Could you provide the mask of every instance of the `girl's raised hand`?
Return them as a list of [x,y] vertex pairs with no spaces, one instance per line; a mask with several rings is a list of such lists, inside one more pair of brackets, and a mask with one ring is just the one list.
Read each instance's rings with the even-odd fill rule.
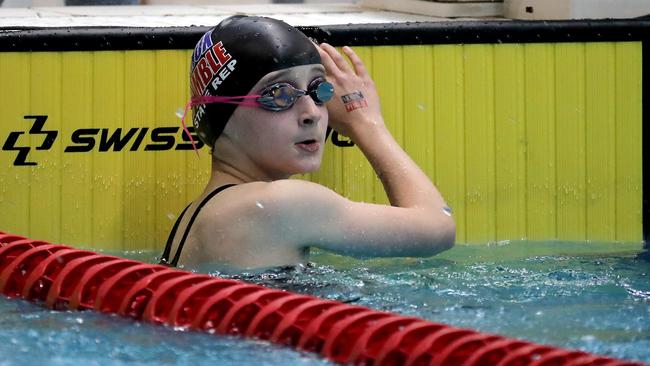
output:
[[343,51],[354,67],[351,67],[341,54],[333,46],[323,42],[318,48],[327,75],[327,80],[334,85],[334,97],[327,104],[329,115],[329,125],[338,132],[353,139],[359,128],[363,129],[364,124],[383,124],[379,99],[375,85],[358,55],[349,47],[344,47]]

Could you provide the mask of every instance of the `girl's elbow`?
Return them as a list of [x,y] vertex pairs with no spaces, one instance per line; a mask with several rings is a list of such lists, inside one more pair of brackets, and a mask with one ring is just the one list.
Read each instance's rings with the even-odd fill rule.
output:
[[449,217],[448,219],[436,226],[436,230],[432,234],[430,242],[431,248],[434,253],[431,254],[436,254],[450,249],[454,246],[456,237],[456,226],[453,218]]
[[445,250],[450,249],[456,244],[456,223],[452,217],[449,217],[449,220],[445,223],[444,228],[444,239],[443,241],[447,247],[446,246]]
[[455,245],[456,233],[456,226],[454,221],[451,217],[443,228],[441,240],[442,251],[450,249]]

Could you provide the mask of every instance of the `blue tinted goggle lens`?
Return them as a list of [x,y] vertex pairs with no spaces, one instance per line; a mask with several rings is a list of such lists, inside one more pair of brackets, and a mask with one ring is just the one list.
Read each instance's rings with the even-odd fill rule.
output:
[[309,95],[313,99],[316,104],[321,105],[328,101],[333,97],[334,91],[333,85],[323,79],[316,79],[309,85],[307,90],[298,89],[287,83],[280,83],[274,84],[263,90],[260,97],[257,100],[263,108],[273,111],[282,111],[291,108],[299,98],[305,95]]
[[332,84],[324,80],[320,80],[319,82],[310,84],[308,91],[313,100],[318,104],[323,104],[329,101],[333,97],[334,93],[334,88]]

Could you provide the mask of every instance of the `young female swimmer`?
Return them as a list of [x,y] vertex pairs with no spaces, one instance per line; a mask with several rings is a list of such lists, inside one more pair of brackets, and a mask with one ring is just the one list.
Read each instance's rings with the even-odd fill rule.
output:
[[[351,65],[329,44],[315,45],[300,31],[278,20],[258,17],[234,16],[225,20],[204,35],[197,45],[192,58],[191,87],[194,113],[193,124],[201,140],[212,148],[212,169],[210,179],[204,191],[181,215],[172,230],[162,258],[163,263],[193,267],[208,263],[218,263],[243,269],[259,268],[295,264],[305,260],[310,246],[351,256],[430,256],[452,247],[455,239],[455,225],[448,208],[435,186],[394,140],[384,123],[375,86],[359,57],[348,47],[342,48]],[[316,171],[320,166],[328,124],[336,131],[351,138],[364,154],[378,175],[390,200],[391,206],[350,201],[322,185],[305,181],[288,179],[291,175]]]

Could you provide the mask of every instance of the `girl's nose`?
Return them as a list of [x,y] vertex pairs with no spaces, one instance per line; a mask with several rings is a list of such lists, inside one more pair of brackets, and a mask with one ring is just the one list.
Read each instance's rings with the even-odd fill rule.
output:
[[319,107],[315,103],[313,99],[309,96],[303,96],[295,103],[298,105],[294,106],[301,109],[301,113],[299,121],[302,126],[309,126],[318,123],[321,118],[321,113]]

